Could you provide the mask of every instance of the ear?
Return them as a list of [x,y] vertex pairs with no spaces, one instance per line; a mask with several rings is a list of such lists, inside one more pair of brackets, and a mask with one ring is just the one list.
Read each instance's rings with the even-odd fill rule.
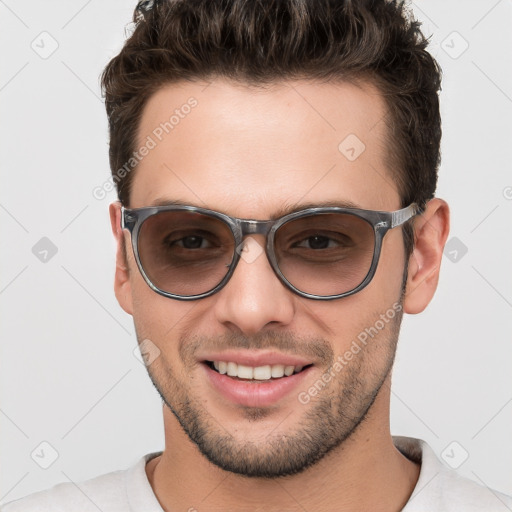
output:
[[109,211],[112,231],[116,240],[116,264],[114,284],[115,295],[120,305],[124,311],[131,315],[133,314],[132,294],[131,287],[129,269],[126,250],[127,242],[127,238],[125,238],[125,232],[121,227],[121,202],[115,202],[109,205]]
[[414,249],[409,259],[409,263],[406,290],[404,301],[404,313],[415,314],[422,312],[432,299],[437,288],[443,251],[449,232],[449,208],[447,203],[441,199],[435,198],[428,202],[424,213],[416,218],[414,222]]

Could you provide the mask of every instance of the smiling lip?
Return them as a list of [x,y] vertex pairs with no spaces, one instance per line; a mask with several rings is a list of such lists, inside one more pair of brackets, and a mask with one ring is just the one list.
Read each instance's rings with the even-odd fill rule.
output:
[[226,375],[222,375],[205,365],[203,365],[212,386],[230,401],[240,405],[251,407],[264,407],[272,405],[288,394],[300,384],[306,377],[312,369],[312,367],[307,368],[298,373],[288,377],[284,377],[267,381],[245,381],[230,377]]
[[275,352],[255,351],[246,350],[242,351],[229,350],[220,352],[200,354],[199,359],[200,362],[209,361],[221,361],[232,362],[247,366],[256,367],[260,366],[281,364],[285,366],[307,366],[314,362],[301,357],[292,355]]

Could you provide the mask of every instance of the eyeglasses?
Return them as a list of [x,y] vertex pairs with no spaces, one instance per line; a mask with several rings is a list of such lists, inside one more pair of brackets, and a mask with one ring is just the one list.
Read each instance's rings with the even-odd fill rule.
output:
[[[286,215],[275,220],[251,220],[232,217],[222,213],[194,206],[160,206],[129,209],[122,207],[121,227],[130,231],[135,260],[146,283],[156,292],[166,297],[182,300],[193,300],[208,297],[222,289],[228,282],[241,258],[249,262],[264,251],[275,274],[288,289],[305,298],[320,300],[338,299],[356,293],[368,285],[374,276],[378,264],[383,238],[389,230],[402,225],[421,211],[418,205],[414,203],[405,208],[391,212],[334,207],[309,208]],[[246,235],[266,235],[266,245],[264,249],[253,239],[252,246],[247,253],[248,240],[244,240]]]

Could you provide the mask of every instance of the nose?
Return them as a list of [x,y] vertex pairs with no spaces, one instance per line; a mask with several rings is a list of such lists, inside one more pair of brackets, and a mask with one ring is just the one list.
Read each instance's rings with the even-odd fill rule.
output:
[[264,237],[260,235],[253,235],[245,238],[243,250],[237,266],[230,280],[217,294],[215,306],[215,316],[218,322],[236,332],[240,331],[246,335],[253,335],[269,327],[274,328],[291,324],[294,315],[296,299],[293,293],[278,279],[271,266],[264,250]]

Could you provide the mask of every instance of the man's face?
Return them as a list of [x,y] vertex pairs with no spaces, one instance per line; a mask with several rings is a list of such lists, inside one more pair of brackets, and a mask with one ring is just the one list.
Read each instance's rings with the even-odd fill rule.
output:
[[[126,230],[129,274],[123,289],[123,306],[133,317],[139,342],[149,339],[161,352],[149,367],[150,376],[166,404],[203,455],[223,469],[251,476],[271,477],[300,472],[339,445],[364,421],[370,421],[366,411],[387,391],[383,383],[388,379],[394,356],[401,315],[400,301],[405,259],[401,229],[394,229],[385,236],[379,265],[371,284],[355,295],[332,301],[306,300],[287,289],[274,274],[263,251],[254,261],[241,259],[229,283],[216,294],[200,300],[182,301],[165,298],[148,288],[136,266]],[[401,208],[398,191],[386,166],[385,102],[372,86],[284,82],[265,90],[238,85],[219,79],[211,84],[191,83],[167,86],[151,97],[142,115],[138,147],[143,146],[149,135],[157,144],[139,164],[135,172],[129,207],[138,208],[166,200],[177,200],[242,218],[266,220],[285,206],[338,201],[352,202],[364,209],[392,211]],[[255,366],[283,362],[306,367],[296,375],[262,383],[223,376],[223,385],[208,360],[244,360],[244,356],[259,363]],[[178,109],[179,114],[168,134],[157,129]],[[192,108],[182,108],[192,96],[198,103]],[[250,235],[264,248],[263,235]],[[385,423],[385,406],[376,417]]]

